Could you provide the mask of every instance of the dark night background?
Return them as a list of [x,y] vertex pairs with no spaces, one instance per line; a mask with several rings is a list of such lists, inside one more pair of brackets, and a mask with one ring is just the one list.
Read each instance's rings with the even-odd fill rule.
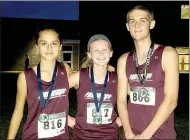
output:
[[[79,2],[79,20],[75,21],[61,20],[50,20],[30,19],[2,18],[1,22],[2,36],[2,55],[1,59],[2,63],[2,70],[6,70],[10,68],[12,64],[14,64],[16,60],[13,58],[20,54],[23,49],[32,38],[39,27],[43,25],[49,25],[57,29],[61,34],[64,39],[77,39],[81,40],[80,48],[86,48],[87,41],[93,34],[100,33],[104,34],[111,40],[114,50],[114,55],[111,61],[112,65],[116,66],[117,60],[120,55],[127,51],[133,49],[133,42],[128,31],[126,29],[126,18],[125,18],[128,8],[136,4],[141,4],[150,6],[154,10],[155,16],[156,24],[155,28],[151,31],[152,35],[152,40],[157,43],[166,45],[175,46],[189,46],[189,24],[188,20],[181,19],[181,4],[188,4],[188,2],[176,2],[178,1],[168,2],[159,1],[153,2],[113,2]],[[81,55],[84,55],[84,49],[80,49],[82,50]],[[7,55],[11,56],[13,57],[7,57]],[[10,49],[12,50],[10,53]]]
[[[111,40],[114,51],[114,54],[111,63],[116,68],[117,59],[124,53],[134,48],[132,39],[130,35],[125,26],[126,22],[126,13],[129,7],[138,4],[148,5],[153,9],[156,22],[156,26],[151,32],[153,41],[159,44],[174,46],[182,46],[189,47],[189,20],[181,19],[181,4],[189,4],[189,2],[179,1],[166,2],[162,1],[148,2],[136,2],[138,1],[130,2],[86,2],[82,1],[84,2],[79,2],[79,21],[50,20],[30,19],[6,18],[1,18],[1,70],[6,70],[10,68],[12,64],[14,64],[16,60],[14,58],[22,52],[22,50],[26,45],[33,37],[38,27],[45,24],[51,25],[57,29],[61,34],[64,39],[77,39],[81,41],[80,46],[81,49],[80,54],[81,59],[85,55],[85,51],[88,39],[94,34],[100,33],[104,34]],[[1,114],[3,114],[3,107],[8,106],[14,107],[15,101],[16,88],[16,84],[17,74],[1,74]],[[175,113],[182,113],[189,114],[189,74],[180,74],[180,78],[179,99],[178,106]]]

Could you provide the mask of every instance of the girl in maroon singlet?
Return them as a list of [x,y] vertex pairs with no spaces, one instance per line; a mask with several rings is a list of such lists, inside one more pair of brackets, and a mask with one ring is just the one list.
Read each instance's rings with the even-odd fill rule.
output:
[[[76,123],[73,129],[73,140],[77,140],[92,139],[90,140],[101,139],[118,140],[118,134],[119,126],[121,126],[120,120],[115,112],[114,108],[116,101],[117,77],[116,72],[108,72],[107,67],[110,59],[113,53],[110,41],[106,36],[99,34],[91,37],[88,43],[88,56],[87,67],[81,69],[80,71],[73,74],[69,77],[69,87],[78,86],[77,95],[77,106]],[[91,64],[89,63],[91,60]]]
[[[27,120],[24,126],[23,130],[22,139],[65,139],[69,139],[68,128],[68,106],[69,108],[68,97],[69,85],[67,76],[71,74],[72,72],[70,68],[67,64],[62,64],[56,61],[60,51],[62,51],[62,46],[59,34],[53,29],[44,29],[39,31],[36,39],[35,46],[40,56],[40,63],[36,66],[27,69],[19,74],[17,84],[17,95],[15,108],[13,114],[10,125],[8,133],[8,139],[15,139],[18,130],[23,117],[24,106],[27,99],[28,107],[28,111]],[[43,99],[45,100],[46,106],[42,103]],[[52,86],[52,92],[50,89]],[[48,96],[50,93],[50,99]]]

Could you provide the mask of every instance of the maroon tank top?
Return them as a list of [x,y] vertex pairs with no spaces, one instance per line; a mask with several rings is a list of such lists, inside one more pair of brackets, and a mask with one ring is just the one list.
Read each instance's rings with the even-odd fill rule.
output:
[[[117,114],[116,113],[114,109],[116,102],[117,80],[117,76],[115,72],[109,72],[108,82],[107,85],[107,89],[105,93],[104,99],[101,107],[102,115],[104,117],[104,124],[94,124],[93,121],[93,108],[95,112],[95,110],[93,106],[95,106],[94,99],[92,91],[89,69],[85,68],[87,69],[81,69],[80,71],[80,75],[79,88],[77,92],[77,102],[78,100],[76,119],[76,123],[73,130],[73,139],[76,140],[93,139],[93,140],[97,139],[101,139],[118,140],[118,127],[116,123]],[[103,88],[103,84],[95,84],[97,94],[98,102]]]
[[[68,114],[69,103],[68,100],[68,94],[69,88],[67,75],[66,70],[64,66],[59,64],[58,66],[56,79],[54,85],[50,99],[48,104],[46,108],[42,110],[42,107],[40,103],[38,92],[37,76],[36,74],[32,68],[27,69],[25,72],[26,81],[27,85],[27,95],[28,111],[27,120],[24,126],[23,130],[22,139],[38,139],[44,136],[45,135],[49,137],[43,139],[69,139],[68,128],[68,120],[67,122]],[[43,97],[46,99],[49,91],[50,86],[50,82],[46,82],[42,80]],[[39,123],[39,115],[43,113],[48,115],[48,120],[46,115],[43,121],[42,117]],[[37,132],[40,131],[40,134]],[[44,132],[45,130],[45,134],[43,134]],[[40,130],[43,129],[43,131]]]
[[[129,119],[132,130],[135,134],[141,134],[149,124],[154,117],[158,109],[164,98],[164,81],[165,77],[164,72],[162,68],[162,54],[165,47],[163,46],[159,46],[153,53],[150,62],[147,77],[147,81],[146,81],[144,86],[147,87],[151,87],[150,90],[147,89],[148,92],[142,88],[137,88],[138,91],[132,92],[133,96],[132,95],[133,98],[130,97],[128,104],[128,109]],[[174,114],[172,113],[165,123],[156,131],[152,138],[153,139],[176,139],[176,133],[174,129]],[[133,55],[133,51],[131,51],[128,56],[126,64],[126,72],[129,84],[131,89],[137,87],[142,87],[138,79],[138,76],[136,72],[136,68],[134,64]],[[140,73],[143,74],[144,70],[145,64],[141,64],[143,65],[140,65]],[[155,94],[153,94],[153,92],[155,88]],[[137,103],[133,102],[135,101],[139,102]]]

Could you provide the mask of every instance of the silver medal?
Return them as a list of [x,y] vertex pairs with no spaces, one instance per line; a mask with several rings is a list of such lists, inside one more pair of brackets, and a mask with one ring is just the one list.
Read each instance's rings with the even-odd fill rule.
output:
[[39,121],[43,123],[47,121],[48,119],[48,114],[42,113],[44,114],[40,114],[38,118]]
[[102,123],[102,116],[100,112],[96,112],[96,115],[93,119],[93,123],[98,125]]

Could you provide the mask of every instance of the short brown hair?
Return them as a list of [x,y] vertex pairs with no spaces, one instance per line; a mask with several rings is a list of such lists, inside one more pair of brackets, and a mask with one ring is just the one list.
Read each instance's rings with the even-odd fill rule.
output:
[[127,23],[129,19],[129,14],[134,10],[141,10],[147,12],[149,14],[151,22],[153,19],[154,21],[154,14],[152,10],[148,7],[140,5],[138,5],[132,8],[128,11],[126,16],[127,18]]

